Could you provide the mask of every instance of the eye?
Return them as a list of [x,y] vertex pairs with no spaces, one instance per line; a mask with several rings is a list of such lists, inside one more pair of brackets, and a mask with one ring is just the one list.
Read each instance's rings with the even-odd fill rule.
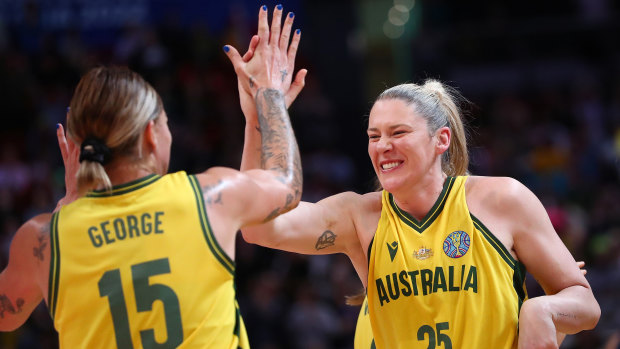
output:
[[395,136],[401,136],[407,133],[406,131],[402,130],[397,130],[392,134]]
[[379,135],[371,134],[368,135],[369,141],[377,141],[380,137]]

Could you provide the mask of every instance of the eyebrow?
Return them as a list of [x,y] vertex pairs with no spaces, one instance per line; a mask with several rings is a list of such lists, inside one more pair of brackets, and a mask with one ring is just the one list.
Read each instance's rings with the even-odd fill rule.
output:
[[[406,124],[397,124],[389,127],[390,130],[400,127],[405,127],[410,128],[412,127]],[[378,129],[376,128],[368,128],[367,131],[378,131]]]

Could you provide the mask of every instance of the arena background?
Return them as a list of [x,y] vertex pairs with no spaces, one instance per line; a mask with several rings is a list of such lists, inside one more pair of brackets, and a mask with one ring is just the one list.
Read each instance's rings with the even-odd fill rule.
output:
[[[568,337],[562,348],[617,348],[620,320],[620,5],[615,0],[522,1],[374,0],[346,1],[296,1],[282,1],[285,11],[296,12],[295,28],[303,30],[297,66],[310,70],[304,90],[290,111],[302,154],[305,181],[304,200],[313,201],[344,190],[371,191],[374,176],[366,150],[365,119],[374,98],[383,88],[402,82],[420,82],[430,76],[454,85],[472,102],[466,119],[471,128],[472,173],[516,177],[541,198],[558,232],[577,260],[587,261],[588,277],[603,311],[597,329]],[[66,108],[80,75],[95,64],[125,64],[144,75],[161,94],[169,116],[173,139],[171,169],[195,172],[217,165],[239,167],[244,123],[239,106],[234,72],[221,48],[228,43],[244,50],[256,28],[257,1],[69,0],[0,0],[0,267],[5,268],[11,239],[18,226],[37,213],[52,210],[63,193],[64,172],[55,137],[56,122],[64,122]],[[237,294],[253,348],[351,348],[358,309],[345,305],[343,296],[357,292],[362,286],[347,258],[341,255],[310,257],[250,246],[239,238],[237,257]],[[0,334],[0,348],[57,348],[56,336],[45,306],[41,305],[18,331]],[[531,297],[542,291],[531,278],[527,279]],[[278,2],[266,1],[271,10]]]

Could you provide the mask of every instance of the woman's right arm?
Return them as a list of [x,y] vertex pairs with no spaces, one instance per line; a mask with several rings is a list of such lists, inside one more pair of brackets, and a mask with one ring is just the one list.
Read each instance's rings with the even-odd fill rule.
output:
[[49,265],[50,247],[49,249],[50,238],[49,231],[51,214],[43,214],[33,218],[20,227],[12,239],[7,267],[0,274],[0,331],[12,331],[20,327],[28,318],[32,312],[44,297],[43,291],[47,289],[47,280]]

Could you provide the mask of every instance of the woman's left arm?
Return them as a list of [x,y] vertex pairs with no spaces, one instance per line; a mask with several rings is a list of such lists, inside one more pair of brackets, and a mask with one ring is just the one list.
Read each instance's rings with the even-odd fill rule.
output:
[[558,348],[556,332],[572,334],[595,327],[600,317],[600,308],[587,281],[577,265],[573,257],[555,231],[544,207],[538,198],[527,188],[516,180],[510,180],[504,188],[505,198],[504,202],[511,210],[506,210],[510,217],[510,226],[514,243],[513,247],[519,259],[544,289],[546,295],[529,299],[523,303],[519,318],[519,348]]

